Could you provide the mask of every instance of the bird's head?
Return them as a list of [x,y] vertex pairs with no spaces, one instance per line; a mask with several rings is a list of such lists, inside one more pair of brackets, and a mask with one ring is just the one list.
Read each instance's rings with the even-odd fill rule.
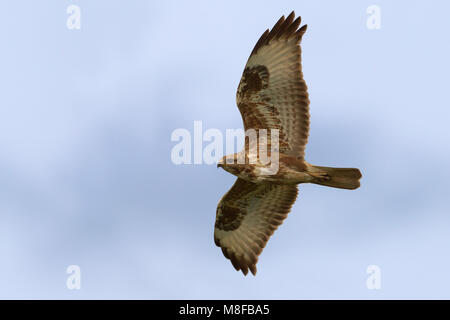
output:
[[245,167],[245,161],[244,164],[240,164],[239,161],[238,154],[234,154],[232,155],[228,155],[223,157],[219,160],[217,164],[217,168],[221,168],[228,172],[236,175],[237,174]]

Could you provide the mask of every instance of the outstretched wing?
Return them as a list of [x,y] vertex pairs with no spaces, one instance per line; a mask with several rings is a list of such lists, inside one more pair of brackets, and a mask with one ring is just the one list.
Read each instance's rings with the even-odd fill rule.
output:
[[305,146],[307,142],[309,130],[309,100],[306,86],[301,69],[301,49],[299,45],[307,26],[305,25],[300,28],[301,18],[294,19],[296,13],[292,12],[287,18],[281,17],[270,32],[266,30],[256,44],[247,62],[237,90],[237,104],[242,116],[245,130],[252,129],[279,129],[279,152],[303,159]]
[[249,269],[255,276],[257,259],[270,237],[287,216],[296,199],[298,190],[296,185],[285,185],[266,182],[257,184],[238,178],[236,182],[220,201],[217,208],[214,236],[216,245],[222,248],[224,256],[230,260],[236,270],[241,270],[246,275]]

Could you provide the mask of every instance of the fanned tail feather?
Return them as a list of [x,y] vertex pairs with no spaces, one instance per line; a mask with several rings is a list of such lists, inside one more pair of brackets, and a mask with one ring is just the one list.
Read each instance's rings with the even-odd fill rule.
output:
[[[360,185],[359,181],[362,176],[360,170],[356,168],[336,168],[330,167],[312,166],[314,174],[314,176],[319,176],[312,182],[316,184],[337,188],[348,189],[357,189]],[[323,174],[323,176],[319,175]]]

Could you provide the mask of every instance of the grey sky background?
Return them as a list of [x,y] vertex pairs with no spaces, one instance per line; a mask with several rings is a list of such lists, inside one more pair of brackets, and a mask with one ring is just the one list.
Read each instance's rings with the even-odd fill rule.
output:
[[[450,298],[450,228],[449,205],[450,169],[448,87],[450,44],[449,4],[444,1],[247,1],[86,1],[18,1],[3,2],[0,12],[0,196],[0,298],[42,298],[83,299],[96,298],[189,299],[412,298]],[[179,128],[193,129],[194,120],[202,120],[204,128],[242,128],[242,123],[235,101],[235,92],[248,55],[262,32],[293,9],[309,27],[303,39],[303,70],[311,98],[311,129],[306,159],[316,165],[359,167],[363,174],[362,187],[354,192],[311,185],[301,186],[298,199],[285,223],[277,230],[260,257],[256,278],[236,272],[212,241],[216,204],[236,178],[212,165],[173,165],[170,158],[172,130]],[[66,289],[66,267],[73,264],[81,266],[82,290]],[[381,30],[366,29],[366,8],[373,3],[381,7]],[[381,290],[366,289],[366,267],[373,264],[381,266]],[[81,7],[81,30],[66,29],[67,7],[73,3]]]

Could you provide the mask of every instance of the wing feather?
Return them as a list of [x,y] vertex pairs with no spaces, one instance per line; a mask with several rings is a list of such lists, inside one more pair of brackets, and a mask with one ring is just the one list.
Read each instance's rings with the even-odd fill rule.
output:
[[277,184],[266,182],[257,184],[241,179],[237,179],[234,185],[220,201],[217,210],[214,236],[215,244],[221,248],[225,257],[230,260],[236,270],[240,270],[246,275],[249,269],[255,275],[258,258],[270,237],[287,216],[297,196],[297,186]]
[[266,30],[258,40],[247,62],[237,90],[237,104],[242,116],[245,130],[252,129],[279,129],[280,152],[303,160],[309,132],[309,97],[301,68],[301,49],[299,44],[306,29],[306,24],[299,29],[301,18],[294,19],[296,13],[292,12],[287,18],[281,17],[271,30]]

